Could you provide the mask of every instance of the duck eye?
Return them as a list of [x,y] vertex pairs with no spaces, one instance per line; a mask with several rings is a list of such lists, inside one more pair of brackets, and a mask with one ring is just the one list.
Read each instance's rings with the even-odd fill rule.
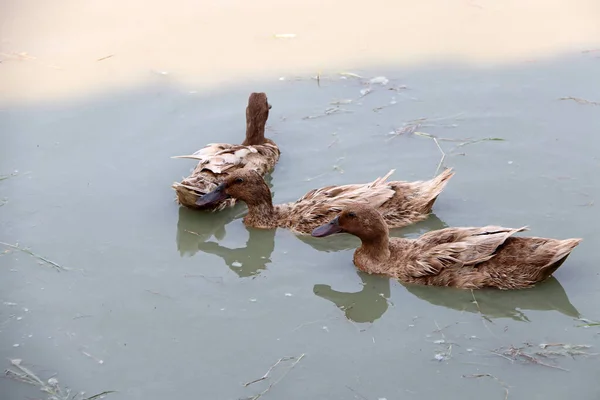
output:
[[353,212],[349,212],[347,215],[352,218],[356,217],[356,214]]
[[242,183],[244,182],[243,178],[239,178],[239,177],[235,179],[235,182],[238,183]]

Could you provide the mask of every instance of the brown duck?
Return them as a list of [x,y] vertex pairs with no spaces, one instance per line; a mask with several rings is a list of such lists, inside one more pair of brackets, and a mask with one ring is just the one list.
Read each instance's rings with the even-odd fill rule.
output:
[[212,192],[205,195],[196,201],[197,205],[204,207],[232,198],[245,202],[248,207],[248,213],[244,218],[244,223],[248,226],[259,228],[286,228],[301,234],[309,234],[315,228],[331,219],[346,206],[355,202],[367,203],[376,208],[382,213],[384,221],[391,229],[406,226],[427,218],[435,201],[444,188],[447,182],[454,174],[450,169],[446,170],[432,180],[411,182],[397,181],[386,182],[394,170],[370,183],[338,186],[329,186],[311,191],[295,202],[273,206],[271,191],[260,174],[249,169],[242,169],[233,172]]
[[203,206],[198,205],[196,201],[199,197],[213,190],[234,171],[246,168],[250,168],[258,172],[261,176],[272,170],[280,157],[280,150],[272,140],[265,138],[265,127],[271,107],[265,93],[250,93],[246,112],[246,137],[243,143],[239,145],[221,143],[210,144],[191,155],[177,156],[171,158],[186,158],[200,161],[191,174],[180,182],[176,182],[172,186],[176,193],[179,204],[194,209],[205,209],[215,211],[233,206],[236,200],[232,198],[226,199]]
[[561,240],[532,237],[512,237],[516,233],[528,229],[524,227],[515,229],[496,226],[449,228],[429,232],[416,239],[389,238],[386,224],[379,211],[367,205],[356,204],[346,207],[334,220],[313,230],[312,236],[322,237],[341,232],[351,233],[361,239],[362,244],[354,253],[353,262],[360,270],[373,274],[383,274],[406,282],[426,285],[449,286],[466,289],[478,289],[486,287],[494,287],[500,289],[516,289],[529,287],[550,277],[562,264],[582,239],[571,239]]

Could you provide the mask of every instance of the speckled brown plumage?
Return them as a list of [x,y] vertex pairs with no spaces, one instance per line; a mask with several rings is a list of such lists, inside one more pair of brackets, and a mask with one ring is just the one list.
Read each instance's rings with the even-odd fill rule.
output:
[[387,224],[392,228],[403,227],[425,219],[431,211],[434,202],[454,173],[450,170],[446,170],[432,180],[411,182],[397,181],[386,182],[387,178],[392,174],[393,170],[385,176],[370,183],[335,186],[329,186],[311,191],[295,202],[277,205],[272,204],[271,192],[261,176],[253,171],[245,169],[231,173],[211,195],[205,197],[221,200],[228,197],[237,199],[246,203],[250,212],[244,217],[244,223],[248,226],[259,228],[286,228],[300,234],[309,234],[316,227],[326,222],[348,205],[356,202],[369,204],[381,211]]
[[360,237],[362,244],[354,253],[353,261],[358,268],[367,273],[387,275],[408,283],[454,287],[468,289],[491,287],[502,289],[516,289],[529,287],[550,277],[562,264],[582,239],[571,239],[561,240],[532,237],[512,237],[515,233],[525,231],[526,227],[514,229],[496,226],[448,228],[429,232],[416,239],[389,238],[386,224],[378,211],[366,205],[355,204],[347,207],[330,223],[316,229],[312,235],[322,237],[333,233],[346,232]]
[[217,185],[234,171],[246,168],[255,170],[262,176],[273,169],[280,156],[280,150],[274,142],[264,137],[265,126],[271,106],[268,102],[266,93],[250,93],[246,112],[246,137],[242,145],[223,144],[225,143],[210,144],[192,155],[172,157],[200,160],[191,175],[179,182],[175,182],[172,186],[176,193],[179,204],[194,209],[202,209],[216,211],[235,205],[235,199],[231,198],[205,206],[196,205],[197,198],[215,189]]

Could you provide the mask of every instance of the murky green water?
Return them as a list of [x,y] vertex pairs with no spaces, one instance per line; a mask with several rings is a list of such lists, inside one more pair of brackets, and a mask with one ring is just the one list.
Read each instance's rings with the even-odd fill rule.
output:
[[[20,358],[45,379],[56,373],[61,383],[90,394],[117,389],[114,399],[234,399],[255,396],[281,377],[291,362],[276,367],[271,381],[241,385],[261,377],[281,356],[306,356],[263,397],[267,399],[425,399],[504,398],[507,385],[510,399],[598,399],[598,358],[594,357],[544,357],[540,343],[587,344],[591,353],[600,352],[600,328],[584,328],[579,318],[599,320],[600,280],[595,252],[599,240],[600,156],[600,106],[559,99],[568,96],[600,101],[599,53],[573,53],[548,60],[480,69],[442,62],[409,68],[393,65],[351,70],[367,78],[386,76],[390,81],[385,87],[331,74],[319,80],[272,77],[208,92],[174,84],[170,78],[156,75],[146,86],[99,96],[4,106],[0,112],[0,173],[15,175],[0,181],[0,241],[26,247],[70,270],[59,272],[27,254],[3,246],[0,263],[0,360]],[[439,141],[446,154],[443,164],[457,170],[427,221],[392,233],[409,238],[442,227],[493,224],[531,227],[530,235],[560,238],[585,238],[552,279],[531,290],[512,292],[482,291],[468,292],[445,288],[414,287],[357,272],[351,261],[357,239],[343,235],[325,239],[301,238],[285,230],[259,231],[243,226],[244,205],[213,216],[178,208],[169,184],[188,174],[193,161],[169,159],[215,141],[240,142],[244,129],[244,109],[249,91],[266,91],[272,106],[268,134],[282,149],[281,159],[270,179],[276,203],[294,200],[313,188],[326,185],[369,181],[395,167],[395,179],[427,179],[433,176],[442,156],[432,140],[415,134],[390,135],[413,120],[427,117],[417,131],[456,141]],[[4,399],[42,397],[35,387],[0,379]],[[541,363],[502,354],[512,348],[521,348]],[[340,112],[324,115],[333,102],[347,99]],[[504,138],[455,147],[467,139]],[[488,373],[502,381],[465,376]],[[370,87],[373,91],[361,98],[361,90]]]

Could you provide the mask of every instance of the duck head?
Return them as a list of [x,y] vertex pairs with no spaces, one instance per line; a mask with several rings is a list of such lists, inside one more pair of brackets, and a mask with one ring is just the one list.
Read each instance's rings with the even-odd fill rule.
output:
[[314,229],[312,232],[312,237],[323,237],[338,233],[348,233],[358,237],[362,240],[366,241],[378,239],[383,235],[388,235],[388,228],[381,214],[374,208],[366,204],[360,204],[356,203],[345,207],[340,214],[328,223]]
[[266,202],[271,204],[271,193],[265,181],[259,173],[252,169],[241,169],[231,173],[227,178],[212,191],[198,198],[195,204],[202,207],[212,205],[231,197],[244,202],[248,205],[258,204]]

